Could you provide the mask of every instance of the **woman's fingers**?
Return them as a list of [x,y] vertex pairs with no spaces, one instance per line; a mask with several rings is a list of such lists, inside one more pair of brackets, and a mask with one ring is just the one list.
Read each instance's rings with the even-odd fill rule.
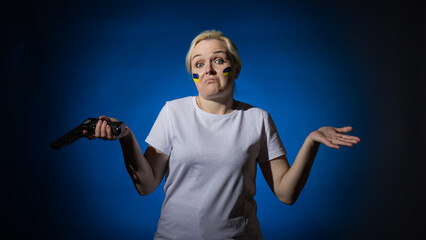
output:
[[336,137],[327,137],[327,139],[331,144],[345,146],[352,147],[353,145],[358,143],[358,141],[354,140],[350,140],[342,138]]
[[333,134],[335,135],[331,135],[330,137],[336,139],[346,142],[348,142],[356,144],[360,142],[360,139],[358,137],[352,136],[341,134]]
[[108,124],[108,122],[118,122],[118,120],[114,118],[112,118],[105,116],[100,116],[98,121],[96,124],[93,135],[89,136],[88,137],[89,132],[87,130],[83,130],[83,134],[89,138],[91,140],[97,138],[99,138],[105,140],[115,140],[119,137],[114,135],[113,136],[111,127]]
[[114,140],[118,138],[112,134],[112,130],[110,126],[106,123],[108,122],[104,120],[102,124],[101,137],[102,139],[107,140]]
[[102,120],[100,135],[100,137],[104,139],[107,135],[106,130],[107,122],[106,120]]
[[99,120],[105,121],[103,120],[107,121],[110,121],[110,118],[106,116],[101,116],[100,115]]
[[96,138],[94,137],[92,136],[94,135],[90,135],[89,137],[88,133],[89,134],[87,130],[83,130],[83,134],[90,140],[92,140]]
[[100,116],[99,118],[100,120],[104,120],[112,122],[118,122],[118,120],[117,119],[105,116]]
[[107,129],[106,131],[107,121],[105,120],[99,120],[96,125],[94,137],[97,138],[106,139],[107,135]]
[[360,141],[360,138],[355,136],[340,134],[339,138],[340,136],[342,139],[351,140],[355,140]]
[[338,132],[338,134],[336,134],[336,137],[341,140],[353,143],[358,143],[362,140],[358,137],[344,134],[341,133],[347,133],[352,131],[353,129],[353,127],[349,126],[341,128],[335,128],[336,132]]
[[326,141],[323,142],[323,144],[324,144],[328,147],[336,149],[340,149],[340,146],[336,144],[334,144],[331,138],[327,138]]
[[345,126],[347,127],[337,128],[335,128],[336,131],[340,133],[347,133],[353,130],[353,127],[349,126]]
[[[354,129],[350,126],[349,126],[341,128],[325,127],[320,128],[316,132],[320,135],[314,134],[316,135],[312,135],[316,141],[322,143],[327,146],[331,148],[340,149],[340,146],[346,146],[351,147],[355,144],[357,144],[360,142],[360,138],[353,136],[348,135],[344,134],[347,133],[353,130]],[[323,136],[324,137],[319,137],[319,136]]]
[[107,138],[111,140],[113,139],[112,131],[110,126],[108,125],[107,124],[106,129]]
[[358,144],[360,141],[360,139],[356,137],[352,138],[348,138],[342,137],[344,138],[340,138],[339,140],[352,143],[354,144]]
[[338,139],[332,139],[331,141],[333,144],[345,146],[352,147],[354,143],[349,142],[340,140]]
[[100,137],[101,133],[101,129],[102,121],[99,120],[96,125],[95,130],[95,131],[94,137],[96,138]]

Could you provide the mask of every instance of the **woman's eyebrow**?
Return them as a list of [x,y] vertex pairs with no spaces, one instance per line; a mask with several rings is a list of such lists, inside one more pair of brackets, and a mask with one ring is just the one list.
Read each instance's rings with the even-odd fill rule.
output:
[[226,52],[222,50],[217,50],[219,51],[215,51],[214,54],[221,53],[227,54],[226,53]]
[[[220,50],[213,52],[213,54],[217,54],[221,53],[226,54],[226,51]],[[203,55],[199,54],[197,54],[193,56],[192,59],[197,58],[195,57],[200,57]]]

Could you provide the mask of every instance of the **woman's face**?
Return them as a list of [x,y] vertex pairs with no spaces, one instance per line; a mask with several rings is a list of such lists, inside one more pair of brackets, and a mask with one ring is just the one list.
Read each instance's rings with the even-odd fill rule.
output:
[[209,40],[204,40],[198,43],[193,50],[191,58],[192,75],[200,96],[206,99],[214,99],[232,96],[234,80],[237,76],[236,69],[232,68],[233,63],[227,52],[226,44],[222,41],[214,39]]

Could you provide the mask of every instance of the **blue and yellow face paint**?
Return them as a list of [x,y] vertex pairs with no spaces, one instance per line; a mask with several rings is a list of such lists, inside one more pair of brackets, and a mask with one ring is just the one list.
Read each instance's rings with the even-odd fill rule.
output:
[[228,67],[224,69],[223,72],[225,76],[228,76],[230,74],[231,68],[232,67]]
[[192,74],[194,82],[198,83],[199,81],[199,75],[195,73]]
[[[229,75],[231,71],[231,67],[228,67],[223,70],[224,76],[229,76]],[[194,81],[194,82],[198,83],[199,81],[199,74],[195,73],[194,74],[193,72],[192,77]]]

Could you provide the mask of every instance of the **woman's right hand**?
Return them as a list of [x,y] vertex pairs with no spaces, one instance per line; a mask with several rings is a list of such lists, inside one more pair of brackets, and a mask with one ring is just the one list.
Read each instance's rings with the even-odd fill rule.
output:
[[[125,131],[118,136],[112,134],[111,128],[108,124],[107,126],[107,121],[114,122],[118,122],[118,120],[114,118],[112,118],[105,116],[100,116],[98,122],[97,122],[94,134],[87,137],[91,140],[98,138],[105,140],[116,140],[120,138],[125,137],[129,132],[129,130],[127,126],[125,127]],[[87,130],[83,130],[83,134],[87,136],[88,135],[88,131]]]

